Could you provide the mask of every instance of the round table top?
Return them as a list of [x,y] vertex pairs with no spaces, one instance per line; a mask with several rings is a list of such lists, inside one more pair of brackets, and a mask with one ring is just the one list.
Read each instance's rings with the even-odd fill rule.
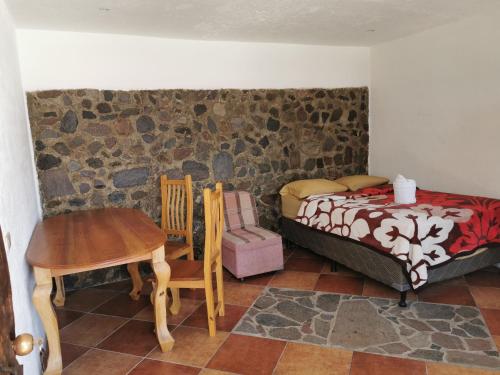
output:
[[27,260],[33,266],[52,269],[70,269],[112,265],[118,263],[126,263],[155,250],[163,245],[166,237],[160,228],[145,214],[139,210],[127,208],[106,208],[92,210],[78,211],[48,218],[39,223],[34,230],[27,252]]

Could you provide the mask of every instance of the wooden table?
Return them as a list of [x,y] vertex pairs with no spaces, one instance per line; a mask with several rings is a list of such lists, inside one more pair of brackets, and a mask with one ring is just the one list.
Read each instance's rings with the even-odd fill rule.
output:
[[152,220],[139,210],[123,208],[107,208],[95,210],[81,211],[52,217],[44,220],[36,226],[27,251],[27,260],[33,266],[36,284],[33,294],[33,302],[41,318],[48,338],[49,354],[46,375],[61,374],[62,364],[59,331],[55,313],[50,298],[52,287],[52,277],[59,277],[64,275],[142,261],[151,260],[156,279],[154,294],[154,307],[157,337],[163,352],[171,350],[174,341],[167,328],[166,307],[166,290],[170,275],[170,268],[165,261],[164,241],[165,235]]

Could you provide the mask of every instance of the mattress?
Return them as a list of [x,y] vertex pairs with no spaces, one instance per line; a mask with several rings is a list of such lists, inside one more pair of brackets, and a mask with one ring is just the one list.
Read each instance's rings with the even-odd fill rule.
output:
[[302,202],[303,200],[300,199],[292,195],[288,194],[281,196],[282,212],[282,216],[283,216],[292,220],[296,218]]

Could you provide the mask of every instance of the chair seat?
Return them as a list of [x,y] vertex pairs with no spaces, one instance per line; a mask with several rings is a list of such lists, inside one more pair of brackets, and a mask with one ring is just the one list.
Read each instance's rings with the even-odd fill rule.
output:
[[204,265],[203,261],[193,260],[169,260],[168,263],[171,269],[171,273],[170,282],[183,281],[204,281]]
[[250,250],[256,248],[262,248],[278,244],[281,245],[281,236],[273,232],[257,226],[248,225],[243,228],[236,229],[223,233],[222,245],[223,247],[234,251],[238,250],[239,251]]
[[176,259],[180,257],[189,253],[192,246],[183,242],[167,241],[166,241],[164,247],[165,245],[165,253],[166,259]]

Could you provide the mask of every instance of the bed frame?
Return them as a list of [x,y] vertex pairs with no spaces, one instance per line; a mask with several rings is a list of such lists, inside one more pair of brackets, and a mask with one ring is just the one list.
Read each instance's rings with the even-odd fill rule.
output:
[[[335,271],[337,262],[349,268],[387,285],[400,292],[399,306],[406,307],[406,300],[407,292],[412,289],[408,274],[401,263],[391,256],[374,250],[358,242],[329,233],[314,229],[290,219],[283,217],[281,221],[281,231],[284,239],[332,260],[332,270]],[[466,274],[495,264],[500,263],[500,245],[491,247],[474,255],[469,254],[432,268],[428,269],[428,284],[446,280]]]

